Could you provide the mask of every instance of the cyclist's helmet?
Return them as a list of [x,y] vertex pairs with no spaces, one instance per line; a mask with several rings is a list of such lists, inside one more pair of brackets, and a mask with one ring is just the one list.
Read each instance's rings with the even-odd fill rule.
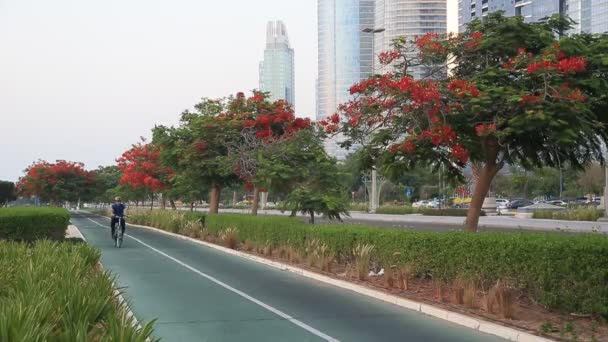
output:
[[115,196],[115,201],[121,201],[121,198],[117,196],[116,198]]

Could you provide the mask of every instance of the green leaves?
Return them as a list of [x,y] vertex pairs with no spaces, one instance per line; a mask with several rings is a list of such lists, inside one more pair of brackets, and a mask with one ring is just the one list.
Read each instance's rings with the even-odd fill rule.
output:
[[67,227],[69,223],[70,215],[68,211],[60,208],[26,207],[18,207],[14,208],[0,208],[0,240],[4,239],[22,241],[32,241],[42,239],[49,239],[60,240],[64,238]]

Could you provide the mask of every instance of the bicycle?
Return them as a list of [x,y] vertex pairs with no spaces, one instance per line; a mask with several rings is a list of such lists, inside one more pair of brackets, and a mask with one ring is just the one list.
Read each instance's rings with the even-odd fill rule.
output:
[[[126,215],[122,215],[124,216],[120,216],[116,217],[116,219],[114,232],[113,236],[114,244],[116,248],[121,248],[123,242],[124,232],[126,227],[125,226],[125,219]],[[118,226],[117,228],[116,226],[117,224]]]

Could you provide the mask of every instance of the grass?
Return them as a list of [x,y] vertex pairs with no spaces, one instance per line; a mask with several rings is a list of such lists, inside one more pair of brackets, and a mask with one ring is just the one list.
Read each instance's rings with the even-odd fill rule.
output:
[[578,221],[596,221],[604,215],[604,211],[599,209],[591,208],[580,208],[578,209],[571,209],[559,211],[535,211],[533,214],[533,218],[538,219],[553,219],[557,220]]
[[0,341],[145,341],[152,338],[153,323],[146,324],[141,329],[134,326],[133,318],[128,318],[126,306],[120,304],[113,287],[113,278],[107,273],[96,268],[100,255],[99,251],[85,244],[64,242],[39,241],[32,244],[24,244],[0,241],[0,321]]

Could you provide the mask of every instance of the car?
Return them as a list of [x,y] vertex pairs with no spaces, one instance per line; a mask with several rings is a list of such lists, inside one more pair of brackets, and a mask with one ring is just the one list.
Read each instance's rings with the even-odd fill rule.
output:
[[529,206],[534,204],[534,202],[526,199],[518,199],[511,201],[508,206],[509,209],[517,209],[523,207]]
[[565,201],[561,200],[554,200],[547,202],[549,204],[559,206],[565,206],[568,204]]
[[511,202],[507,199],[496,199],[496,204],[498,209],[504,209],[508,208],[509,202]]
[[421,201],[414,202],[412,205],[413,208],[424,208],[429,207],[430,203],[428,200],[419,200]]
[[264,207],[264,209],[272,209],[276,208],[276,204],[273,202],[267,202]]

